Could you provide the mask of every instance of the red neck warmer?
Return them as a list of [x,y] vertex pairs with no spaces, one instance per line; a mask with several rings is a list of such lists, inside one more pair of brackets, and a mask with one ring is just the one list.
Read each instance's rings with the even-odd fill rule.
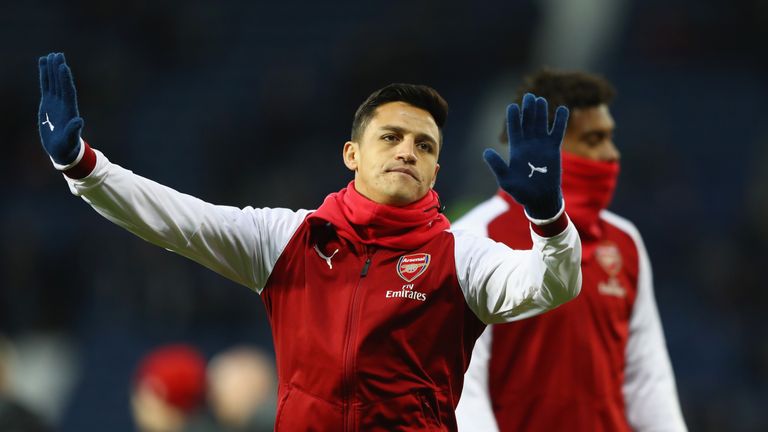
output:
[[620,169],[618,162],[600,162],[573,155],[567,152],[562,152],[562,186],[567,212],[580,234],[582,243],[594,242],[600,238],[602,233],[599,223],[599,212],[607,208],[614,194]]
[[412,250],[424,245],[437,235],[450,227],[448,219],[439,211],[440,205],[437,193],[432,189],[420,200],[402,207],[379,204],[363,196],[356,191],[353,180],[347,187],[336,193],[329,194],[319,208],[309,216],[307,220],[319,219],[329,222],[336,227],[338,235],[353,242],[393,249]]

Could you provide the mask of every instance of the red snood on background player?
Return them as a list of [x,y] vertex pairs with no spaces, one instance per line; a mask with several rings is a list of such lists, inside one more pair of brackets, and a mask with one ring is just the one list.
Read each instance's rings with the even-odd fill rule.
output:
[[607,208],[611,201],[615,190],[620,169],[619,161],[610,162],[596,161],[562,151],[562,187],[567,213],[579,232],[584,248],[583,258],[588,258],[592,249],[589,244],[601,237],[601,229],[599,223],[599,212]]

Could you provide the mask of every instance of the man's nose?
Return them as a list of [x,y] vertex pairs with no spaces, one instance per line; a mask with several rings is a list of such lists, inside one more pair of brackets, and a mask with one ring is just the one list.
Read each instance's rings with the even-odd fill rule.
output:
[[414,139],[409,137],[405,137],[402,141],[397,147],[397,151],[396,158],[402,160],[407,163],[414,163],[417,159],[415,143]]
[[621,159],[621,154],[614,142],[610,139],[603,148],[600,155],[600,160],[607,162],[617,162]]

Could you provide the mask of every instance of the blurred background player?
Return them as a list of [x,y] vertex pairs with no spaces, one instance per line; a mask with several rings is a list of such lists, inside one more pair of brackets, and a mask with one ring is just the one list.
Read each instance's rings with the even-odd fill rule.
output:
[[248,346],[238,346],[220,353],[211,359],[207,369],[209,414],[184,431],[187,432],[271,432],[274,428],[276,411],[277,379],[275,368],[271,359],[260,349]]
[[45,432],[51,430],[41,418],[18,401],[12,390],[11,379],[12,358],[14,357],[14,349],[12,343],[7,339],[0,335],[0,431],[6,432]]
[[147,354],[138,365],[131,393],[131,406],[136,427],[141,432],[183,432],[188,424],[193,420],[205,401],[206,390],[205,359],[194,347],[181,344],[174,344],[160,347]]
[[[618,177],[620,154],[613,141],[615,125],[609,109],[615,93],[613,86],[603,78],[586,73],[540,70],[527,78],[518,91],[518,99],[529,91],[546,98],[552,106],[565,105],[572,111],[562,147],[562,186],[570,217],[579,231],[583,246],[582,270],[583,286],[580,297],[547,314],[512,323],[489,326],[476,344],[457,412],[460,430],[465,431],[574,431],[686,431],[679,405],[674,378],[654,297],[650,263],[639,232],[632,223],[606,210],[612,198]],[[522,207],[500,189],[497,195],[479,205],[453,225],[455,229],[468,229],[518,249],[531,247]]]

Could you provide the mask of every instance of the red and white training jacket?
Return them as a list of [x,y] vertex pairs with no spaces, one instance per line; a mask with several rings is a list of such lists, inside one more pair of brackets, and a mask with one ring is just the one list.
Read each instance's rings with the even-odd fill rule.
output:
[[[672,370],[654,297],[650,263],[640,235],[632,223],[604,210],[600,216],[602,234],[591,256],[585,256],[582,263],[583,285],[579,297],[549,313],[519,322],[489,326],[475,345],[457,413],[460,432],[563,431],[586,432],[656,431],[685,431],[686,427],[680,409]],[[521,229],[521,207],[509,198],[497,195],[475,208],[453,225],[454,229],[465,229],[517,248],[530,247],[530,240]]]
[[392,250],[367,247],[340,239],[331,225],[307,222],[308,210],[230,207],[213,205],[158,184],[109,162],[97,151],[94,172],[80,180],[67,179],[72,190],[105,217],[150,242],[185,256],[259,293],[265,305],[273,332],[279,380],[279,401],[276,431],[381,431],[456,430],[455,411],[472,347],[487,323],[507,322],[543,313],[577,296],[580,288],[580,241],[575,229],[568,221],[563,232],[544,238],[531,230],[533,250],[516,251],[488,239],[458,232],[444,231],[417,250]]

